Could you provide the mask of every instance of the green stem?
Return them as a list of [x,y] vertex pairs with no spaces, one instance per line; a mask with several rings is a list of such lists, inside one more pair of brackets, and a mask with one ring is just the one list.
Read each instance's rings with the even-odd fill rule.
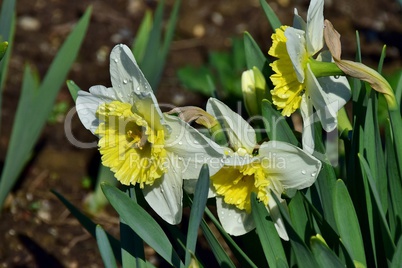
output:
[[346,74],[333,62],[326,62],[318,61],[313,59],[309,59],[308,63],[310,64],[310,67],[316,78],[321,77],[336,76],[340,76],[340,75],[344,76]]
[[342,133],[346,130],[347,131],[349,131],[353,129],[353,128],[349,119],[346,111],[344,107],[342,107],[338,112],[337,118],[338,122],[338,124],[339,132]]

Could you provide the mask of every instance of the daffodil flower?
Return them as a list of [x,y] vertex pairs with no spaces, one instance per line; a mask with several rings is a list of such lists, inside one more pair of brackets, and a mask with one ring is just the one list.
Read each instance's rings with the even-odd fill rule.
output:
[[[102,158],[102,163],[113,171],[117,179],[124,185],[139,185],[143,192],[145,198],[152,208],[166,221],[171,224],[176,224],[180,222],[182,215],[182,188],[183,180],[197,178],[202,165],[213,159],[221,156],[221,150],[218,146],[187,124],[178,118],[162,113],[150,86],[137,64],[129,48],[124,45],[117,45],[112,51],[110,57],[110,71],[112,87],[96,86],[90,87],[89,92],[79,91],[76,105],[79,117],[84,126],[100,138],[98,145]],[[220,168],[211,166],[209,171],[213,174]]]
[[233,111],[223,103],[211,97],[207,105],[207,112],[216,117],[220,123],[228,138],[228,147],[224,148],[225,156],[222,160],[223,166],[215,175],[211,176],[212,190],[216,196],[217,208],[219,218],[225,231],[232,235],[241,235],[253,230],[255,226],[252,215],[250,199],[251,193],[255,192],[259,201],[263,202],[269,212],[279,234],[282,239],[288,240],[288,236],[276,202],[271,195],[271,190],[285,207],[287,203],[281,197],[282,192],[291,197],[297,189],[301,189],[311,186],[315,181],[321,168],[321,162],[314,157],[300,149],[288,143],[275,141],[264,142],[260,145],[257,145],[255,130],[239,115]]
[[307,13],[307,23],[295,12],[293,27],[281,26],[272,36],[273,43],[268,54],[277,58],[271,65],[274,73],[271,78],[275,88],[271,91],[273,102],[282,112],[283,116],[290,116],[296,109],[300,108],[303,119],[303,149],[311,153],[314,151],[314,128],[315,114],[318,118],[324,130],[329,132],[335,129],[337,125],[337,112],[350,98],[351,94],[349,85],[346,78],[338,75],[343,73],[332,62],[331,54],[327,51],[322,51],[324,44],[323,36],[324,26],[324,19],[323,14],[324,0],[312,0]]

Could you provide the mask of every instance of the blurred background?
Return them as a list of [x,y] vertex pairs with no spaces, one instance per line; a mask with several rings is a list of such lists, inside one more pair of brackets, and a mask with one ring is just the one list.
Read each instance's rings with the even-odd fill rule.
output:
[[[64,125],[65,116],[74,105],[67,87],[63,86],[58,96],[52,113],[36,147],[34,155],[7,199],[0,218],[0,267],[93,267],[103,267],[95,241],[70,214],[64,206],[49,190],[54,188],[78,207],[82,207],[83,201],[92,188],[92,181],[96,175],[99,156],[96,149],[80,149],[69,143],[65,136]],[[84,90],[95,84],[110,86],[109,65],[109,53],[115,44],[122,43],[132,46],[133,39],[146,10],[156,8],[157,1],[131,0],[80,1],[46,0],[19,0],[17,4],[17,17],[15,37],[6,85],[3,92],[2,114],[0,140],[0,167],[4,161],[20,93],[21,81],[25,64],[31,64],[42,78],[60,46],[89,5],[93,7],[91,22],[78,57],[67,77]],[[272,30],[257,0],[243,1],[235,0],[189,0],[182,3],[176,31],[159,88],[156,94],[159,102],[178,106],[195,105],[204,107],[207,97],[199,93],[187,90],[178,78],[177,71],[186,66],[199,66],[208,63],[210,51],[226,52],[231,50],[233,38],[242,38],[244,31],[248,31],[261,47],[262,51],[267,52],[270,46]],[[356,29],[360,34],[363,63],[375,69],[379,59],[383,45],[387,44],[387,56],[384,66],[384,74],[390,74],[402,66],[402,4],[396,0],[359,0],[355,1],[341,0],[329,0],[325,2],[324,16],[330,20],[341,35],[344,59],[355,59]],[[283,24],[292,25],[293,8],[297,8],[300,15],[305,19],[309,0],[277,0],[268,2]],[[118,237],[118,218],[111,208],[93,216],[94,220],[114,235]],[[75,115],[72,122],[72,133],[78,140],[89,142],[97,139],[84,128]],[[174,2],[167,0],[165,13],[167,18]],[[154,256],[150,248],[149,255]]]

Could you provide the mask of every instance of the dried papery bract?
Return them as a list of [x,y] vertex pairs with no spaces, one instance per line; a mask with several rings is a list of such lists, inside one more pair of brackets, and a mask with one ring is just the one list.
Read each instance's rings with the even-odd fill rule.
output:
[[383,94],[391,110],[392,109],[396,109],[397,107],[395,96],[391,87],[384,77],[382,76],[376,71],[361,63],[341,59],[341,48],[340,35],[334,28],[331,22],[327,20],[325,20],[324,36],[326,44],[331,53],[334,60],[338,67],[347,75],[364,81],[369,83],[373,89]]
[[199,107],[193,106],[186,106],[184,107],[177,107],[166,113],[169,114],[177,114],[180,119],[188,123],[195,122],[200,125],[204,126],[209,129],[213,128],[218,123],[216,119],[212,116]]

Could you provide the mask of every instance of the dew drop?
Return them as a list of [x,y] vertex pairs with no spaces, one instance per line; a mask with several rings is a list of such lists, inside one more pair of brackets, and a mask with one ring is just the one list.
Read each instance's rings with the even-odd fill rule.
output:
[[128,81],[125,79],[123,80],[123,84],[127,84]]
[[136,91],[140,91],[140,87],[138,86],[137,85]]
[[194,140],[194,144],[198,144],[200,143],[196,140]]
[[311,176],[311,177],[315,177],[316,175],[316,173],[312,173]]
[[172,130],[172,128],[170,126],[166,125],[166,129],[168,134],[171,134]]
[[341,76],[337,75],[333,77],[336,79],[339,79],[340,77]]
[[116,63],[118,63],[119,62],[117,58],[115,58],[114,61]]
[[184,143],[181,141],[179,141],[178,144],[181,145]]
[[307,171],[303,170],[300,172],[304,175],[307,173],[305,172]]

